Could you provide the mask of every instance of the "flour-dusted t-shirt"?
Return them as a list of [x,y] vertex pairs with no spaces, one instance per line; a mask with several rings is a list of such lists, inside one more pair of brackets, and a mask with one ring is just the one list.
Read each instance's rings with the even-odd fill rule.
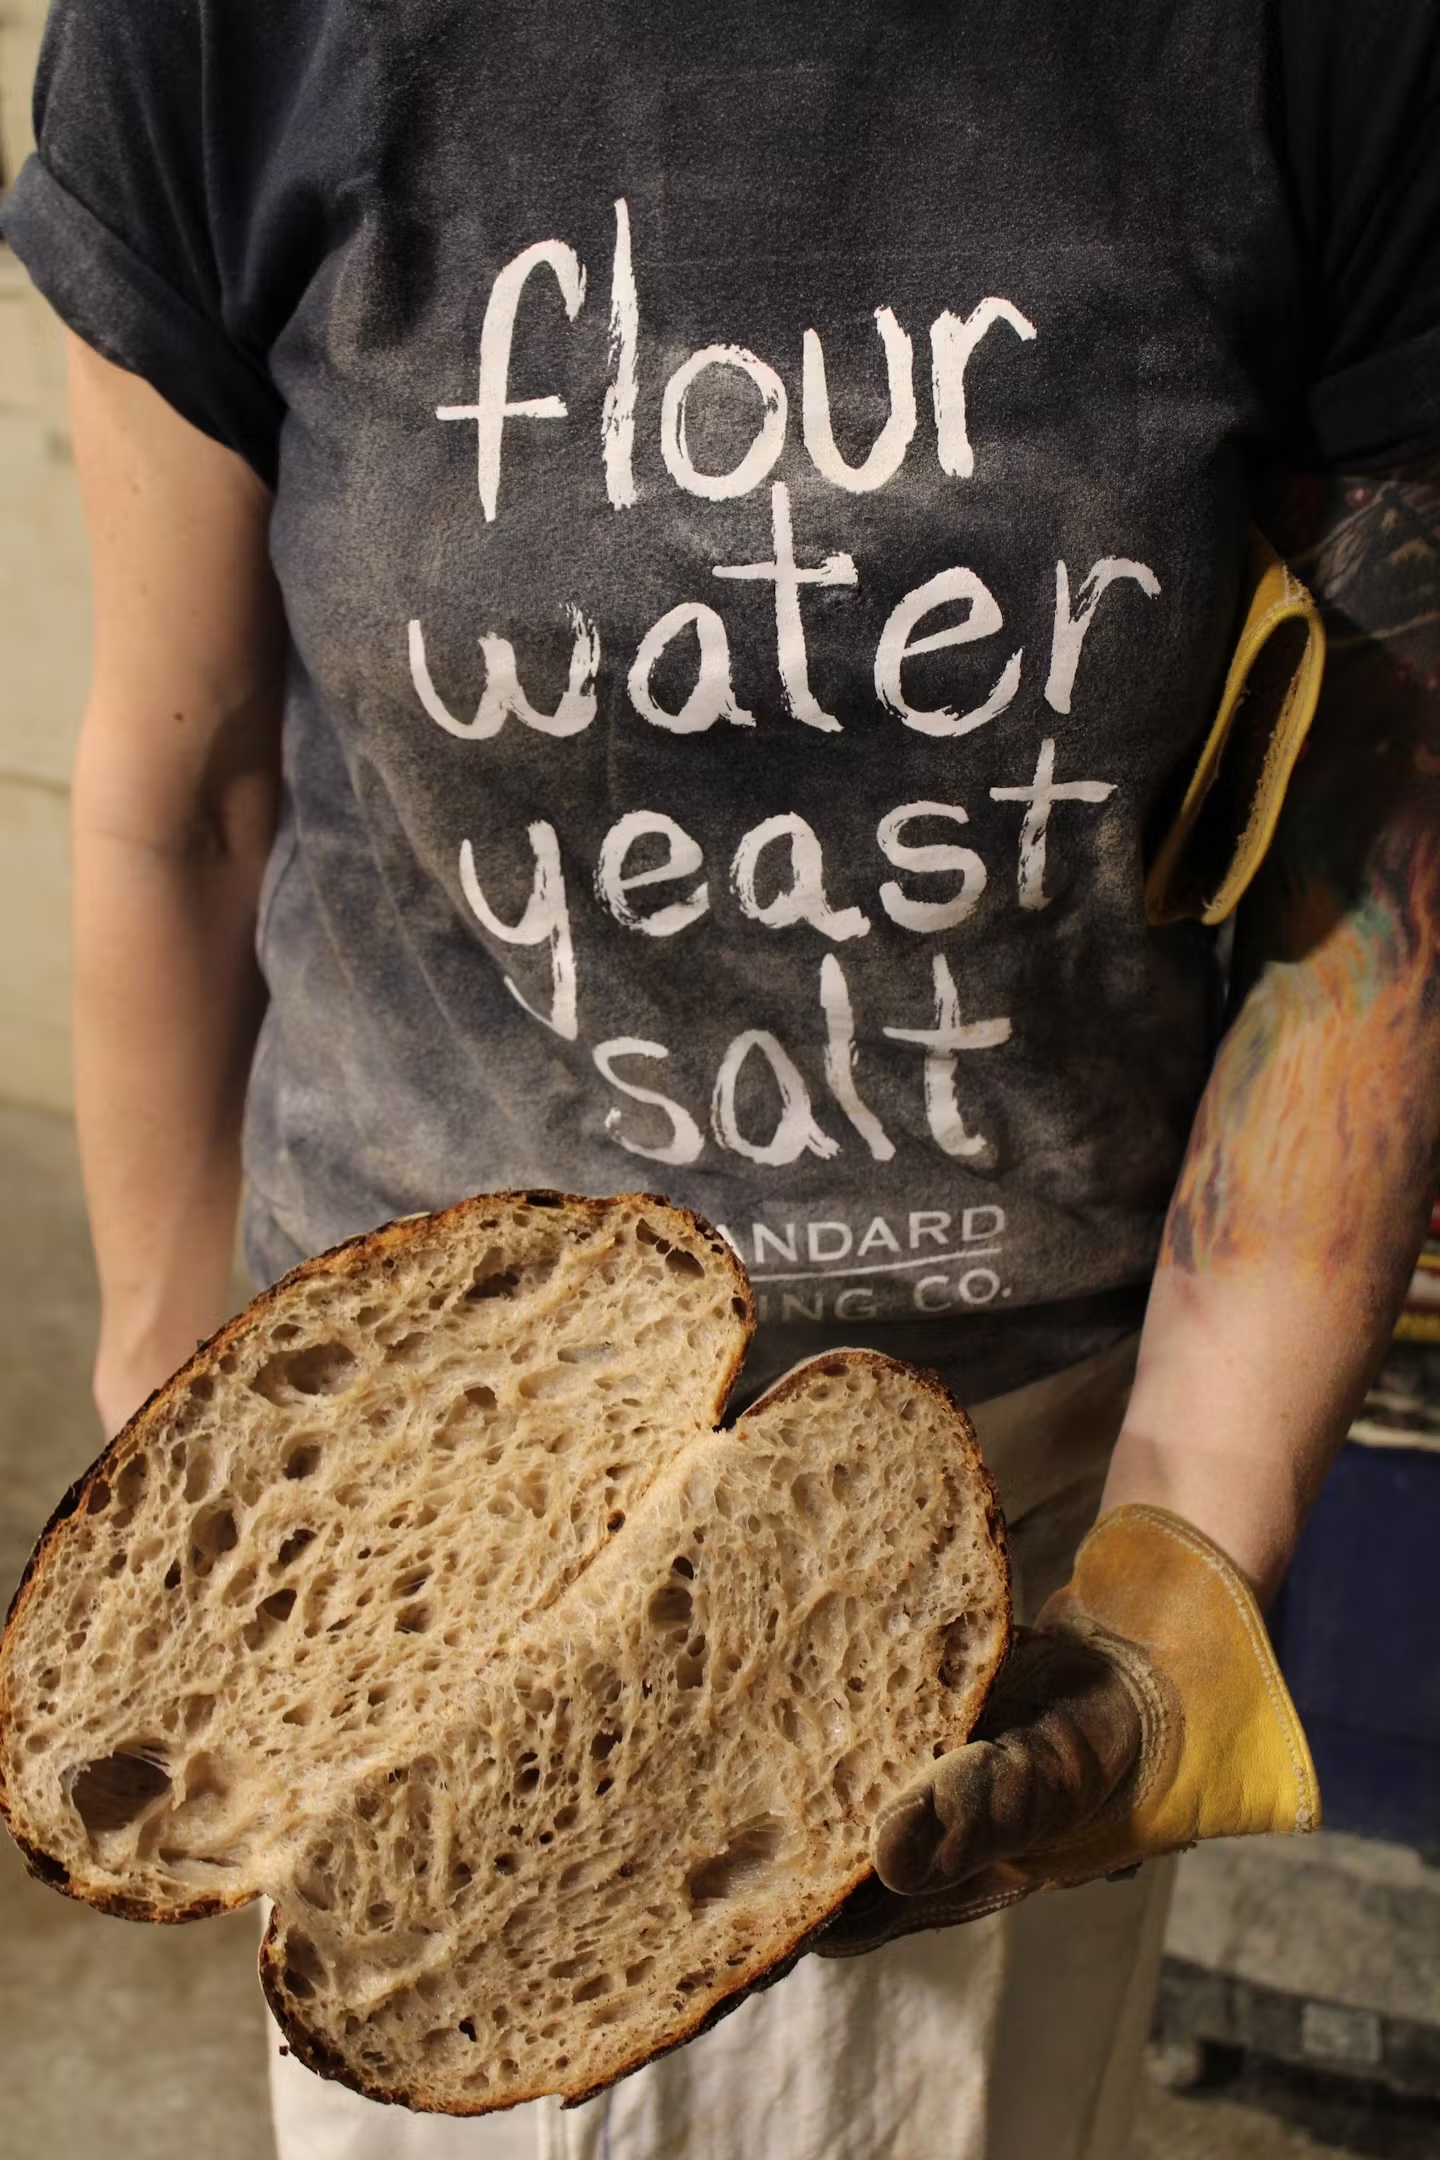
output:
[[5,229],[63,315],[273,482],[273,554],[292,631],[282,823],[263,898],[259,946],[272,997],[251,1081],[246,1141],[251,1259],[262,1274],[381,1218],[488,1186],[658,1187],[722,1225],[754,1276],[765,1318],[960,1359],[973,1392],[1032,1376],[1132,1320],[1219,1027],[1218,966],[1207,932],[1145,928],[1142,867],[1209,721],[1226,666],[1255,471],[1272,458],[1383,465],[1440,440],[1440,29],[1427,0],[1098,0],[1084,9],[1019,0],[725,0],[284,0],[59,0],[39,77],[38,150],[11,199]]

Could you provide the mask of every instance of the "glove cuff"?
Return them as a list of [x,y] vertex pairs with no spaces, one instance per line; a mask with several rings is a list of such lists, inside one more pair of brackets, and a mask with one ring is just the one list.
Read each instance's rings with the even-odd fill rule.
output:
[[1072,1580],[1047,1603],[1036,1621],[1040,1629],[1067,1627],[1112,1638],[1111,1653],[1143,1703],[1148,1739],[1124,1822],[1096,1827],[1107,1852],[1089,1852],[1094,1839],[1083,1840],[1088,1873],[1105,1872],[1151,1854],[1178,1849],[1203,1837],[1312,1830],[1320,1823],[1320,1803],[1313,1761],[1253,1593],[1225,1553],[1192,1524],[1160,1507],[1128,1503],[1103,1517],[1079,1548]]

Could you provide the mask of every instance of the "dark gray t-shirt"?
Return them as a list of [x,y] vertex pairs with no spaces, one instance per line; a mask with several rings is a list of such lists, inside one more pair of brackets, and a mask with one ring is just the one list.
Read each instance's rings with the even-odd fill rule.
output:
[[259,950],[272,993],[247,1111],[248,1242],[260,1275],[387,1216],[487,1187],[658,1188],[725,1226],[773,1324],[840,1332],[954,1365],[972,1395],[1067,1362],[1133,1322],[1220,1019],[1213,940],[1197,927],[1147,931],[1140,892],[1147,850],[1203,735],[1225,673],[1255,473],[1269,459],[1384,465],[1440,439],[1439,36],[1433,7],[1386,0],[923,4],[525,0],[303,0],[244,8],[211,0],[60,0],[39,79],[39,149],[8,206],[7,234],[68,320],[252,462],[277,488],[272,545],[292,632],[282,825],[264,891]]

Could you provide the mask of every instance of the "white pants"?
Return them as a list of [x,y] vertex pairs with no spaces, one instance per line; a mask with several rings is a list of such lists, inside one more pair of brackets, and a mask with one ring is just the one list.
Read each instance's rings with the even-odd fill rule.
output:
[[[547,2101],[476,2121],[417,2115],[368,2102],[309,2073],[270,2041],[271,2091],[279,2160],[1119,2160],[1124,2153],[1160,1958],[1173,1864],[1150,1864],[1132,1881],[1042,1896],[965,1927],[910,1937],[860,1960],[805,1959],[776,1989],[753,1998],[708,2034],[572,2112]],[[1075,1546],[1093,1518],[1133,1369],[1134,1342],[971,1411],[1009,1524],[1019,1613],[1032,1612],[1068,1575]]]

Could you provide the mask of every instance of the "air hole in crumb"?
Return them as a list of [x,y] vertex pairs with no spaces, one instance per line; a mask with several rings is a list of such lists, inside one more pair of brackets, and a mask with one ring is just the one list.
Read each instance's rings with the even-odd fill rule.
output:
[[303,1442],[291,1449],[284,1462],[283,1469],[284,1476],[291,1480],[302,1480],[313,1475],[318,1468],[322,1458],[322,1450],[318,1442]]
[[647,1609],[648,1618],[654,1627],[667,1632],[673,1629],[688,1629],[693,1609],[693,1600],[689,1591],[677,1583],[666,1583],[653,1593]]
[[[318,1864],[300,1873],[295,1879],[295,1887],[299,1895],[312,1909],[327,1913],[334,1908],[334,1887],[322,1864]],[[329,1857],[328,1849],[325,1858]]]
[[666,1270],[680,1276],[701,1277],[704,1271],[702,1262],[695,1255],[676,1247],[666,1255],[665,1262]]
[[395,1621],[395,1631],[408,1634],[422,1634],[430,1627],[431,1615],[428,1606],[421,1604],[406,1607],[397,1613]]
[[814,1519],[821,1514],[824,1506],[825,1488],[820,1478],[809,1472],[803,1472],[793,1480],[791,1487],[791,1497],[799,1514]]
[[463,1294],[465,1301],[473,1303],[512,1297],[519,1284],[519,1273],[514,1268],[478,1274]]
[[163,1579],[164,1589],[171,1590],[179,1586],[182,1576],[181,1563],[177,1560],[171,1563],[167,1570]]
[[293,1973],[298,1973],[309,1982],[324,1985],[328,1983],[330,1976],[328,1967],[315,1945],[304,1934],[292,1929],[284,1941],[287,1982]]
[[199,1693],[186,1696],[181,1710],[186,1732],[193,1735],[205,1729],[212,1719],[216,1705],[216,1698],[211,1694]]
[[641,1217],[636,1224],[636,1237],[639,1242],[657,1248],[662,1252],[668,1252],[670,1248],[669,1241],[647,1220]]
[[517,1864],[514,1856],[510,1854],[500,1854],[494,1858],[493,1866],[495,1871],[503,1876],[509,1876],[515,1874]]
[[601,1730],[593,1736],[590,1752],[593,1758],[598,1761],[606,1760],[621,1740],[624,1735],[618,1731]]
[[628,1988],[636,1986],[646,1979],[654,1967],[655,1961],[654,1956],[646,1956],[626,1968],[624,1974],[625,1983]]
[[606,1527],[612,1533],[617,1532],[623,1527],[626,1520],[625,1512],[621,1510],[615,1510],[608,1516]]
[[457,2029],[471,2042],[475,2042],[477,2038],[476,2026],[472,2017],[468,2016],[459,2021]]
[[148,1466],[145,1455],[136,1455],[122,1466],[115,1480],[114,1489],[117,1506],[115,1527],[124,1527],[133,1516],[143,1492]]
[[475,1385],[465,1390],[451,1406],[443,1422],[434,1433],[434,1446],[447,1453],[453,1451],[470,1421],[473,1413],[484,1414],[495,1410],[497,1401],[495,1391],[487,1385]]
[[111,1488],[107,1480],[99,1478],[92,1486],[87,1499],[87,1512],[93,1515],[102,1512],[109,1504],[111,1497]]
[[281,1544],[278,1550],[276,1564],[281,1568],[289,1566],[314,1539],[315,1532],[307,1528],[300,1528],[288,1535]]
[[169,1775],[152,1757],[138,1753],[118,1752],[112,1756],[89,1763],[76,1774],[70,1788],[70,1798],[88,1833],[96,1837],[134,1824],[172,1789]]
[[191,1531],[191,1562],[197,1574],[206,1575],[217,1559],[235,1547],[238,1542],[238,1531],[233,1513],[228,1507],[220,1506],[203,1511],[195,1517]]
[[190,1452],[186,1465],[184,1496],[187,1501],[194,1502],[204,1497],[213,1482],[213,1463],[207,1451],[197,1448]]
[[252,1618],[242,1630],[242,1639],[246,1647],[252,1650],[260,1648],[280,1625],[288,1620],[296,1600],[296,1592],[293,1587],[286,1587],[263,1599],[257,1607]]
[[695,1565],[686,1555],[680,1555],[672,1563],[672,1572],[688,1580],[693,1580],[695,1575]]
[[354,1353],[341,1341],[315,1343],[303,1349],[279,1353],[267,1360],[250,1382],[251,1390],[279,1407],[303,1398],[338,1395],[351,1385],[358,1376]]

